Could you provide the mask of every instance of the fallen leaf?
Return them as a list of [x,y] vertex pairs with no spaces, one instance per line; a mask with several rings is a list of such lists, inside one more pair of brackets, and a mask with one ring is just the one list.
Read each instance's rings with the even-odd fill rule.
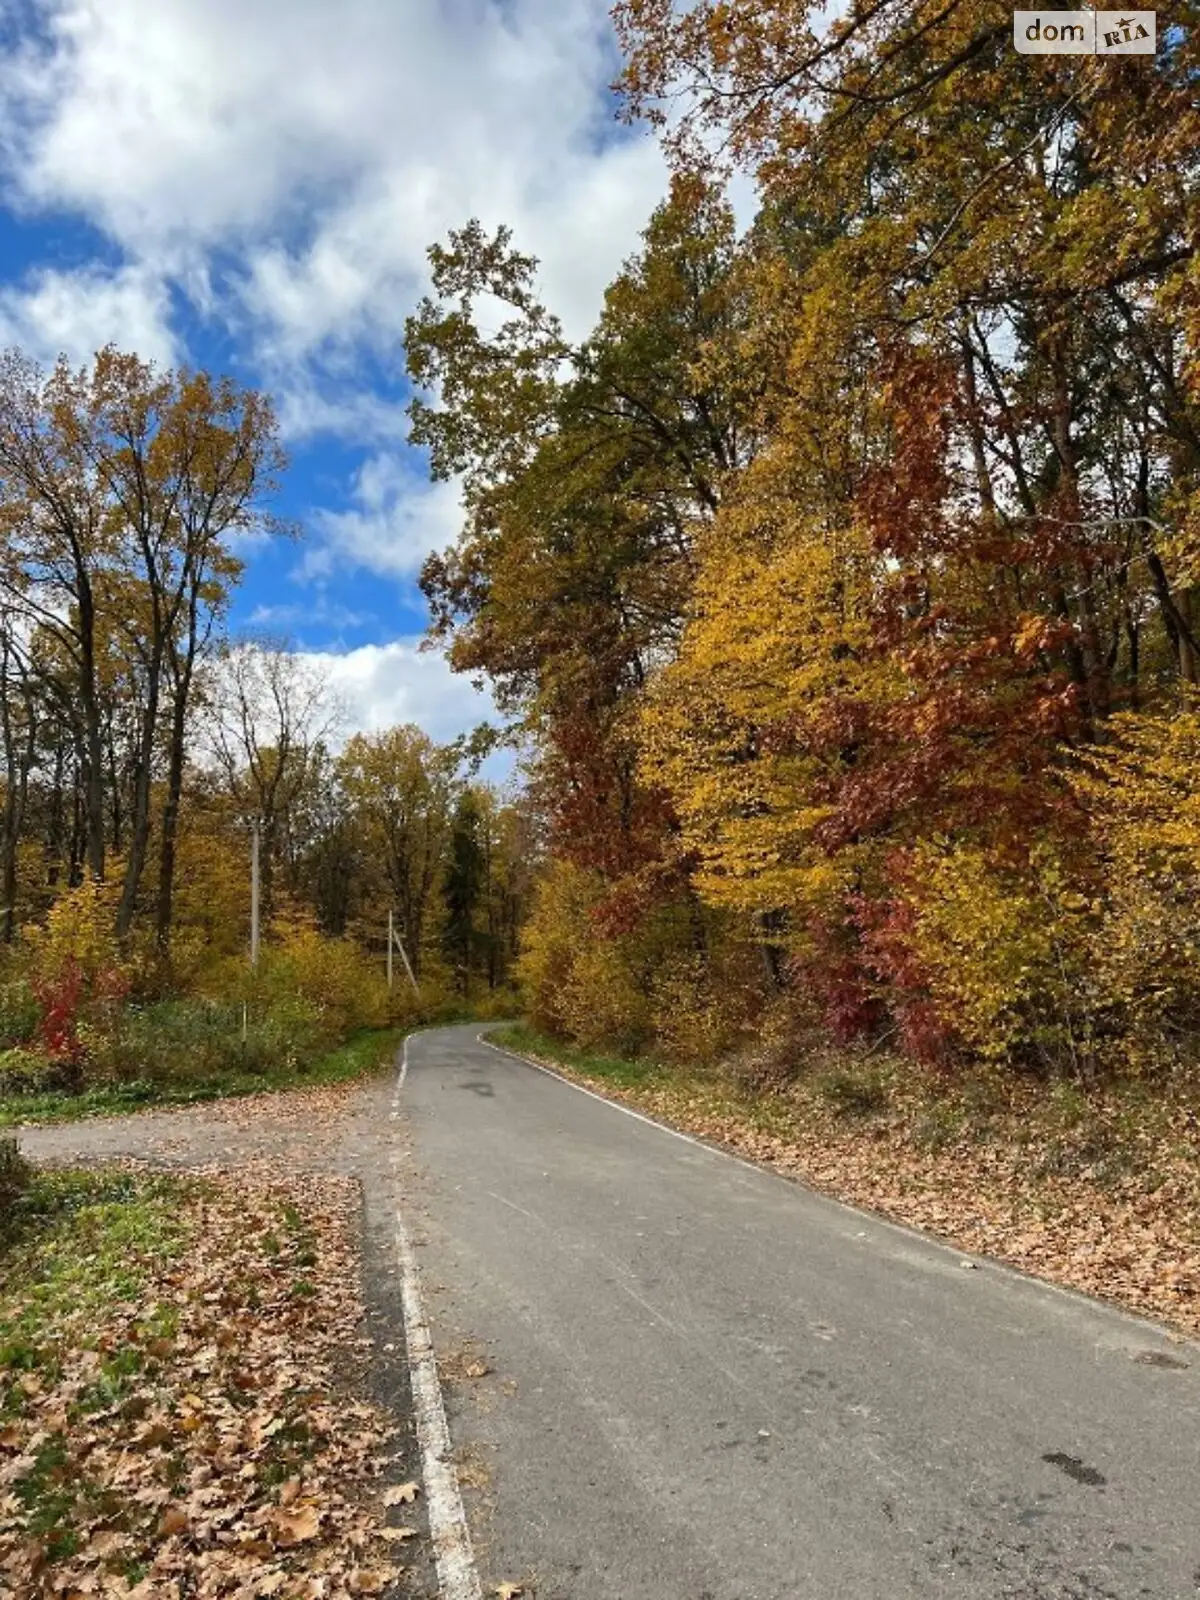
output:
[[320,1513],[313,1506],[305,1506],[294,1512],[281,1510],[276,1512],[273,1518],[273,1525],[280,1543],[287,1546],[303,1543],[316,1537],[320,1528]]
[[382,1594],[388,1586],[393,1574],[388,1572],[369,1570],[357,1570],[351,1573],[348,1586],[351,1594],[373,1595]]
[[403,1504],[409,1504],[415,1501],[419,1493],[419,1485],[413,1480],[400,1485],[391,1487],[384,1491],[383,1504],[388,1507]]

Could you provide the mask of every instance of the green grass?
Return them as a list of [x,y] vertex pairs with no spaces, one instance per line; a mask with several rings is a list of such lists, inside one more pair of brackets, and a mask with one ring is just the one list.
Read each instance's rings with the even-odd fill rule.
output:
[[[88,1319],[88,1313],[133,1298],[154,1261],[183,1254],[188,1233],[180,1220],[180,1199],[186,1186],[177,1179],[119,1171],[36,1172],[27,1189],[10,1204],[0,1222],[0,1394],[0,1415],[10,1415],[24,1403],[16,1374],[55,1369],[60,1339],[56,1330],[64,1317]],[[106,1360],[98,1369],[98,1381],[120,1377]]]
[[100,1086],[75,1094],[56,1091],[0,1096],[0,1128],[27,1124],[77,1120],[85,1117],[124,1114],[154,1105],[185,1105],[217,1099],[306,1086],[334,1085],[370,1075],[390,1062],[404,1036],[404,1029],[363,1030],[312,1064],[253,1072],[231,1070],[205,1079],[174,1084],[169,1081],[142,1081]]
[[33,1434],[30,1465],[11,1484],[26,1535],[42,1540],[49,1563],[68,1559],[79,1546],[78,1524],[97,1515],[111,1516],[120,1510],[121,1498],[71,1464],[72,1430],[91,1428],[92,1418],[121,1406],[154,1369],[153,1340],[172,1335],[173,1308],[166,1305],[117,1344],[96,1334],[113,1308],[135,1301],[149,1278],[167,1262],[185,1257],[191,1236],[179,1203],[196,1185],[162,1176],[110,1170],[37,1173],[0,1218],[0,1426],[37,1425],[73,1351],[94,1351],[89,1383],[71,1392],[63,1419]]
[[597,1081],[608,1083],[618,1088],[632,1088],[651,1084],[663,1079],[663,1070],[655,1063],[644,1060],[631,1060],[580,1050],[521,1024],[490,1029],[483,1034],[487,1040],[516,1052],[540,1057],[558,1063]]

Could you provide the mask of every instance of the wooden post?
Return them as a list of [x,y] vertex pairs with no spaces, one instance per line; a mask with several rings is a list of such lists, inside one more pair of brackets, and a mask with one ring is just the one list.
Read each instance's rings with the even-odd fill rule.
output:
[[402,941],[393,928],[390,932],[390,940],[394,938],[394,943],[400,954],[413,989],[419,997],[419,987]]

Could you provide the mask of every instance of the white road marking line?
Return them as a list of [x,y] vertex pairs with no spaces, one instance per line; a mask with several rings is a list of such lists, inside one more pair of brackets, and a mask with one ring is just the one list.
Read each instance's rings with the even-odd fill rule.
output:
[[[424,1313],[417,1262],[397,1201],[394,1217],[397,1254],[401,1276],[401,1297],[417,1435],[441,1600],[482,1600],[482,1593],[460,1491],[433,1343]],[[408,1041],[406,1037],[390,1115],[395,1122],[400,1119],[400,1096],[407,1075]],[[399,1191],[400,1171],[399,1152],[393,1149],[392,1162]]]

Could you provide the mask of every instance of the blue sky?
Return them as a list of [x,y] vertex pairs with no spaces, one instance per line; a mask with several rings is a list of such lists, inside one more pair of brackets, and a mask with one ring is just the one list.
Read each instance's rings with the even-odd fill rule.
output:
[[513,226],[519,245],[540,257],[543,294],[576,338],[589,329],[610,281],[667,186],[661,153],[647,135],[618,126],[607,86],[617,66],[604,0],[0,0],[0,345],[18,345],[45,362],[62,352],[81,362],[109,340],[166,364],[182,361],[233,374],[275,396],[293,463],[280,509],[305,528],[303,542],[253,546],[233,625],[286,635],[300,652],[319,657],[355,728],[413,719],[444,739],[487,717],[491,707],[437,657],[418,653],[425,609],[414,578],[425,554],[455,537],[457,490],[428,484],[422,459],[405,444],[402,326],[424,289],[425,247],[471,217]]

